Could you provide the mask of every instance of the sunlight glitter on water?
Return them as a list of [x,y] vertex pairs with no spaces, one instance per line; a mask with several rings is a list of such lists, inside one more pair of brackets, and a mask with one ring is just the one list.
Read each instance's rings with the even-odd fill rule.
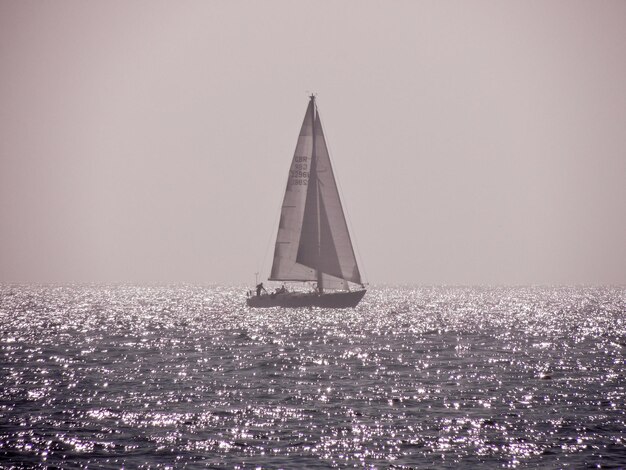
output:
[[337,311],[313,309],[289,310],[255,310],[244,307],[244,289],[222,287],[44,286],[4,286],[0,288],[1,352],[0,455],[4,461],[26,465],[197,466],[324,467],[332,466],[381,467],[491,467],[621,465],[625,460],[626,398],[626,291],[622,288],[492,288],[381,287],[372,289],[356,309]]

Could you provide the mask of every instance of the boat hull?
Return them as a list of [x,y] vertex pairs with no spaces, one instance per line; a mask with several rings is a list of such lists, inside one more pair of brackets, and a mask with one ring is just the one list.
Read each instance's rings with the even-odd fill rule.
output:
[[360,290],[358,291],[322,293],[324,294],[312,293],[289,293],[253,296],[247,298],[247,303],[248,307],[261,308],[277,307],[290,308],[312,307],[331,308],[349,308],[354,307],[358,304],[365,294],[367,290]]

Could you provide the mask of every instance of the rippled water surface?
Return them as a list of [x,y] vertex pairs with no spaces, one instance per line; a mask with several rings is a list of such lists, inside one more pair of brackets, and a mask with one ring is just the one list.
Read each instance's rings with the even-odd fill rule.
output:
[[221,287],[47,286],[0,286],[0,467],[110,467],[283,468],[314,467],[433,468],[516,467],[573,468],[626,466],[626,288],[438,288],[372,287],[358,308],[349,310],[285,309],[252,310],[244,307],[243,289]]

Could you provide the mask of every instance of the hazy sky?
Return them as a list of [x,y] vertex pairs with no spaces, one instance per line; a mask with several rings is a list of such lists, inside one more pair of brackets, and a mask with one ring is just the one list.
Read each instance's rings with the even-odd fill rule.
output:
[[248,1],[0,1],[0,282],[167,282],[228,283],[251,282],[260,265],[268,275],[282,196],[309,92],[317,92],[320,112],[364,272],[371,283],[462,284],[626,284],[626,1]]

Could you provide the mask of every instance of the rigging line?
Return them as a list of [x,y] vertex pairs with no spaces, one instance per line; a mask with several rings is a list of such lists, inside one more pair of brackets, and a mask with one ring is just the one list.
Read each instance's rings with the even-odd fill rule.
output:
[[280,214],[282,210],[282,201],[278,208],[278,210],[274,216],[274,220],[272,225],[272,229],[268,238],[262,261],[260,267],[257,264],[257,271],[262,274],[264,273],[266,260],[267,260],[267,256],[271,243],[274,233],[275,235],[274,227],[277,227],[277,221]]
[[[343,211],[348,223],[350,235],[353,241],[353,245],[355,249],[358,260],[357,260],[361,268],[363,284],[367,284],[368,275],[358,245],[356,235],[351,222],[350,212],[348,209],[346,200],[340,183],[341,179],[337,173],[337,167],[333,160],[330,139],[320,118],[319,122],[323,132],[330,162],[335,174],[335,182],[338,188],[340,198],[344,207]],[[318,109],[318,115],[319,113],[319,109],[318,100],[316,96],[316,105]]]
[[[276,190],[276,195],[280,202],[277,207],[274,218],[272,226],[272,230],[270,230],[268,238],[260,267],[257,259],[257,272],[261,273],[262,277],[265,269],[268,253],[271,245],[272,240],[276,238],[278,231],[278,220],[282,211],[283,199],[279,197],[281,196],[281,190],[284,195],[284,187],[277,186],[277,188],[282,188]],[[288,179],[287,181],[286,186],[288,182]],[[269,275],[266,277],[270,277]]]

